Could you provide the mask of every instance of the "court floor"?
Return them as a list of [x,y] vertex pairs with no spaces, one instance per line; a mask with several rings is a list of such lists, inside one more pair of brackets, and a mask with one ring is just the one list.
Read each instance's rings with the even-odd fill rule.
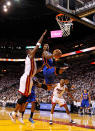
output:
[[49,120],[50,112],[46,111],[35,111],[34,117],[35,123],[33,124],[31,124],[28,120],[30,112],[30,110],[26,110],[24,117],[24,120],[25,124],[21,124],[17,119],[16,122],[17,123],[13,123],[10,119],[9,115],[8,114],[14,109],[10,108],[0,108],[0,131],[95,131],[95,116],[91,116],[85,115],[86,116],[81,116],[77,114],[72,114],[72,119],[77,123],[75,124],[70,124],[67,117],[66,113],[55,112],[54,115],[54,121],[53,125],[49,125]]

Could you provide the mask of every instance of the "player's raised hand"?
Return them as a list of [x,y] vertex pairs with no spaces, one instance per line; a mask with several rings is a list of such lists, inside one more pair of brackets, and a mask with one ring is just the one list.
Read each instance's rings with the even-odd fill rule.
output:
[[42,43],[43,39],[47,32],[47,30],[45,30],[41,36],[37,43],[43,44]]
[[46,35],[47,31],[47,30],[46,28],[43,34],[44,35]]

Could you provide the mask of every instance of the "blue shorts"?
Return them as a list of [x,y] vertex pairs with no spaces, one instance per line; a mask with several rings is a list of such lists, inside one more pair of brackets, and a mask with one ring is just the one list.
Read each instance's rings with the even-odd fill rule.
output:
[[53,84],[55,79],[55,71],[56,69],[54,67],[50,68],[45,67],[43,70],[43,73],[46,84]]
[[89,104],[89,100],[82,100],[81,107],[87,107],[87,109],[90,105]]
[[30,102],[35,102],[36,100],[36,95],[32,94],[27,98],[29,99],[25,102],[32,103]]

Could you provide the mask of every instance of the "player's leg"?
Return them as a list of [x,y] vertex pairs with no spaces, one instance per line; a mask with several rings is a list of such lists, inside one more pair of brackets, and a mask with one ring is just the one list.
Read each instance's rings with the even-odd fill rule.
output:
[[23,119],[24,113],[24,112],[28,103],[26,102],[27,103],[23,103],[20,108],[18,114],[18,119],[23,125],[24,123]]
[[80,115],[83,115],[83,110],[85,107],[85,102],[86,101],[82,100],[80,108]]
[[93,107],[93,113],[95,116],[95,104]]
[[91,106],[90,108],[89,100],[87,100],[85,104],[86,108],[87,106],[89,116],[91,116]]
[[69,68],[67,67],[57,67],[56,70],[56,74],[62,74]]
[[80,107],[80,115],[83,115],[83,107]]
[[[71,119],[71,115],[67,106],[67,104],[65,104],[63,105],[65,109],[68,116],[69,122],[75,124],[77,122],[75,122]],[[61,105],[61,107],[62,107],[62,106]]]
[[39,88],[42,88],[46,90],[48,89],[47,85],[46,85],[44,80],[44,83],[40,83],[36,77],[35,78],[37,79],[33,79],[33,84]]
[[23,95],[22,95],[20,99],[18,99],[15,110],[8,115],[10,116],[12,121],[15,122],[16,121],[16,117],[18,112],[21,108],[22,104],[25,103],[28,98],[29,97],[27,97]]
[[[18,99],[15,110],[9,114],[11,118],[12,121],[15,121],[16,119],[17,114],[21,107],[24,102],[25,104],[26,98],[27,97],[23,95]],[[20,86],[19,91],[22,93],[24,93],[26,88],[26,85],[27,81],[26,83],[27,79],[27,75],[22,75],[20,79]]]
[[45,82],[46,86],[48,84],[53,84],[54,82],[55,77],[56,73],[56,68],[54,67],[50,68],[45,68],[47,69],[43,70],[44,80],[45,78]]
[[26,108],[28,104],[28,103],[27,101],[24,105],[23,103],[21,114],[22,112],[22,118],[23,120],[24,113]]
[[71,123],[75,123],[71,118],[71,114],[70,113],[67,105],[65,100],[62,98],[58,98],[58,100],[57,100],[60,107],[64,107],[68,116],[68,118],[70,122]]
[[55,83],[54,82],[56,74],[56,68],[54,67],[50,68],[48,68],[45,72],[44,74],[45,84],[43,84],[44,89],[49,90],[50,90],[55,87]]
[[29,120],[31,123],[35,123],[33,120],[33,116],[35,109],[35,102],[36,101],[32,102],[31,112]]
[[25,110],[27,106],[28,102],[24,103],[23,103],[18,113],[19,113],[18,115],[18,119],[23,125],[24,123],[23,118]]
[[64,68],[56,67],[58,68],[53,67],[52,68],[48,68],[43,71],[43,73],[46,85],[49,84],[53,84],[55,79],[55,76],[59,74],[62,74],[64,72]]
[[53,115],[56,104],[54,104],[56,103],[52,104],[51,114],[50,115],[50,119],[49,123],[50,125],[53,124]]
[[[36,85],[37,87],[39,87],[39,88],[43,88],[43,89],[48,90],[48,87],[49,89],[53,88],[52,84],[53,85],[54,82],[54,79],[55,79],[55,73],[54,73],[55,72],[55,68],[52,68],[52,69],[47,69],[47,71],[44,70],[43,72],[45,73],[43,73],[44,74],[44,83],[41,83],[38,81],[38,79],[35,80],[33,80],[34,85]],[[56,87],[54,86],[54,87]]]
[[27,100],[23,105],[21,110],[22,114],[22,118],[23,120],[24,113],[26,108],[29,102],[30,104],[31,100],[31,95],[30,95]]
[[56,104],[57,97],[53,96],[51,96],[51,100],[52,106],[51,111],[49,124],[51,124],[49,125],[53,124],[53,115]]
[[30,115],[29,120],[31,123],[34,123],[33,119],[33,115],[35,110],[35,106],[36,98],[35,92],[32,92],[30,96],[29,103],[31,103],[32,104],[31,111]]
[[36,79],[35,84],[38,88],[42,88],[46,90],[48,89],[48,87],[45,83],[41,83],[37,80]]
[[89,106],[88,110],[89,112],[89,116],[91,116],[91,108]]
[[49,68],[47,72],[47,77],[50,76],[48,77],[53,77],[55,75],[62,74],[66,69],[67,68],[57,67],[51,67],[53,68]]

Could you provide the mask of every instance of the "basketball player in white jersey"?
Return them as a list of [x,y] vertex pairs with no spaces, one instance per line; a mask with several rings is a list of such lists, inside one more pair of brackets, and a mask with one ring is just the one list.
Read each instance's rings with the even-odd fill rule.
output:
[[[58,104],[59,104],[60,107],[64,107],[68,116],[69,120],[71,123],[75,123],[71,118],[70,113],[67,106],[66,102],[63,97],[64,92],[66,92],[70,94],[70,92],[68,92],[68,89],[66,85],[65,86],[65,82],[63,78],[62,80],[61,78],[60,83],[58,83],[54,89],[52,99],[52,107],[50,117],[50,122],[48,123],[53,124],[53,117],[54,109],[57,103]],[[71,98],[71,95],[70,96]]]
[[21,77],[20,80],[20,84],[19,91],[22,95],[20,99],[18,99],[16,107],[14,111],[9,114],[11,118],[11,120],[15,122],[16,118],[17,112],[20,111],[23,106],[23,105],[26,101],[27,100],[29,95],[31,94],[31,89],[33,85],[33,81],[32,79],[36,73],[37,71],[36,63],[34,59],[35,55],[35,54],[37,51],[42,42],[43,39],[47,31],[45,29],[45,31],[40,38],[37,43],[34,49],[32,50],[27,50],[27,56],[25,60],[25,69],[24,73]]

